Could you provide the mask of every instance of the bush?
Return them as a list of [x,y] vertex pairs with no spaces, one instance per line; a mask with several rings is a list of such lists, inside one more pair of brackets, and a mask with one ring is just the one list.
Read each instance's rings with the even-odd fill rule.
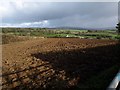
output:
[[102,37],[101,36],[97,36],[96,39],[101,39]]

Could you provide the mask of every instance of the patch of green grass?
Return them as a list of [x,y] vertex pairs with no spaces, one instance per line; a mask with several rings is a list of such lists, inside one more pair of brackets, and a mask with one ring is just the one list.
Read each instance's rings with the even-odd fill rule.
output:
[[93,38],[102,39],[120,39],[120,38],[117,33],[116,30],[98,30],[100,31],[94,30],[69,30],[65,29],[64,31],[63,29],[59,30],[55,29],[51,30],[53,29],[41,28],[3,28],[2,31],[4,34],[9,34],[20,36],[31,36],[46,37],[67,37],[65,36],[72,37],[80,37],[87,38],[91,38],[95,39]]
[[68,37],[74,37],[76,36],[72,34],[46,34],[43,36],[48,37],[66,37],[68,35]]
[[114,36],[115,39],[119,39],[120,41],[120,35],[118,35]]

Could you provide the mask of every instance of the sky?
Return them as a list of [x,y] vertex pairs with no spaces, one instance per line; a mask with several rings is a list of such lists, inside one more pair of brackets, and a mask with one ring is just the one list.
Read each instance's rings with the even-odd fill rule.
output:
[[118,22],[118,3],[116,2],[28,2],[19,1],[15,2],[1,2],[0,5],[0,16],[2,19],[2,21],[0,23],[1,26],[6,27],[73,27],[92,28],[104,28],[115,27],[117,22]]

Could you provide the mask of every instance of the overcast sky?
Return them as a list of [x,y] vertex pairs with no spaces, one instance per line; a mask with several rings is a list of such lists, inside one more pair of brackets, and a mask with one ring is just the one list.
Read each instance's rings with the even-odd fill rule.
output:
[[61,27],[67,26],[72,27],[76,27],[95,28],[99,28],[114,27],[118,21],[118,3],[116,2],[73,2],[75,3],[71,2],[6,2],[8,3],[2,2],[4,3],[0,3],[0,18],[2,15],[2,22],[2,26],[14,26],[19,27],[17,26],[24,27],[58,27],[63,26]]

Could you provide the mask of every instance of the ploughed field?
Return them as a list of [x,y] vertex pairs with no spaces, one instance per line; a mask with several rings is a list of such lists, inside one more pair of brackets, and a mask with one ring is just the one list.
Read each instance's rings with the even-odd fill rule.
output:
[[57,88],[61,89],[66,88],[83,88],[88,87],[86,88],[95,87],[100,87],[104,88],[109,85],[114,76],[117,71],[116,69],[118,66],[119,60],[118,58],[117,41],[111,40],[88,39],[71,38],[35,38],[30,40],[11,43],[9,44],[3,44],[2,47],[2,82],[3,89],[9,88],[20,89],[24,90],[27,89],[33,89],[37,88],[44,89]]

